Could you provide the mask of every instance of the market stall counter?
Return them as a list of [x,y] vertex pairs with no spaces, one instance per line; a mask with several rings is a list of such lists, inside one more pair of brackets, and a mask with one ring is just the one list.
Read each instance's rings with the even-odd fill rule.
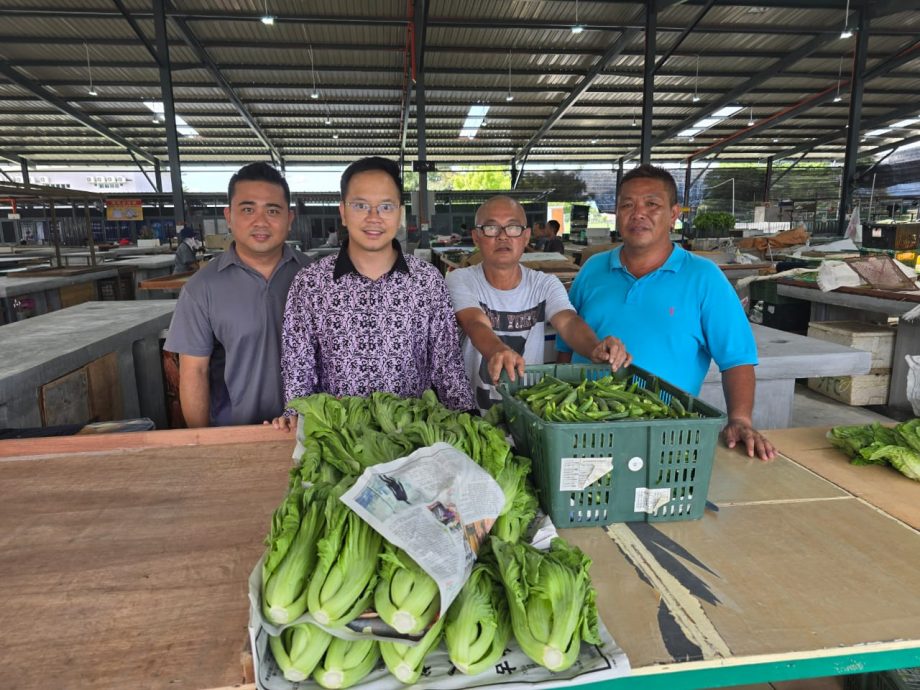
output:
[[[262,552],[272,510],[282,501],[291,464],[292,437],[270,428],[257,426],[0,442],[0,555],[0,644],[6,677],[20,690],[53,687],[223,688],[239,683],[248,616],[247,577]],[[882,467],[852,467],[823,440],[824,430],[793,429],[768,433],[785,456],[765,464],[720,447],[708,499],[712,508],[698,521],[629,524],[564,530],[564,537],[591,555],[600,617],[630,659],[631,676],[582,686],[614,690],[695,688],[870,671],[920,665],[920,593],[915,570],[920,557],[918,484]]]

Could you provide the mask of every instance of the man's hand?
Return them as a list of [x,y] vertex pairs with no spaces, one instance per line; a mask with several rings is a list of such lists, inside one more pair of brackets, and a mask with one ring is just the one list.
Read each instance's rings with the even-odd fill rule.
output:
[[275,418],[270,422],[264,420],[263,425],[267,425],[271,424],[274,428],[282,431],[289,432],[297,429],[298,415],[293,415],[291,416],[282,416]]
[[591,360],[596,363],[609,363],[613,371],[618,370],[619,368],[628,366],[632,361],[632,357],[625,349],[624,345],[619,339],[611,336],[608,336],[601,340],[591,353]]
[[525,371],[525,361],[523,357],[512,349],[506,347],[497,351],[488,359],[487,368],[493,384],[498,385],[500,375],[503,371],[507,372],[509,378],[512,382],[516,380],[516,374],[524,375]]
[[763,461],[772,461],[776,455],[776,451],[772,444],[758,432],[745,420],[730,420],[722,431],[722,437],[728,448],[733,449],[739,444],[743,444],[748,456],[752,458],[756,456]]

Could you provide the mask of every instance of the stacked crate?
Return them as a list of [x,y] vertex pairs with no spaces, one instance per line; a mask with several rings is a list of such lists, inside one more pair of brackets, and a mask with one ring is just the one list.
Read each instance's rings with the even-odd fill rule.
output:
[[895,339],[895,329],[889,326],[857,321],[826,321],[809,323],[807,336],[869,352],[872,356],[870,373],[861,375],[810,378],[808,382],[809,388],[841,402],[851,405],[872,405],[887,403]]

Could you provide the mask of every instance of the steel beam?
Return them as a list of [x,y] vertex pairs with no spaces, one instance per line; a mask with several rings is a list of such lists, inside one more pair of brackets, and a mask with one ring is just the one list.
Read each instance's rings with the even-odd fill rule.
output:
[[127,9],[122,0],[112,0],[121,15],[150,54],[156,64],[159,65],[159,58],[156,50],[153,45],[146,36],[135,19]]
[[48,90],[43,86],[19,73],[10,62],[0,59],[0,73],[11,81],[47,103],[55,109],[77,121],[98,134],[151,162],[155,159],[152,155],[136,146],[126,139],[112,131],[109,127],[96,121],[86,114],[76,109],[66,101]]
[[217,65],[211,58],[204,47],[191,30],[185,20],[171,17],[173,24],[182,36],[187,45],[191,48],[242,118],[266,147],[273,162],[283,168],[283,158],[281,154],[265,134],[255,119],[240,99],[231,85],[223,75]]
[[584,92],[588,90],[591,84],[603,71],[609,63],[621,54],[625,46],[639,34],[638,30],[629,30],[621,33],[604,55],[588,72],[582,80],[574,87],[566,98],[558,105],[540,128],[520,150],[516,156],[517,160],[523,160],[528,156],[531,150],[542,138],[574,105]]
[[416,157],[419,166],[418,207],[415,211],[418,225],[419,247],[426,249],[430,247],[429,234],[430,214],[434,209],[428,209],[426,154],[426,116],[425,55],[429,5],[427,0],[414,0],[413,22],[414,51],[416,83],[414,88],[416,109],[417,153]]
[[842,236],[847,226],[846,215],[851,203],[853,187],[855,183],[856,162],[859,150],[859,140],[861,129],[863,86],[870,30],[870,19],[864,5],[857,8],[857,33],[856,47],[849,105],[849,126],[846,133],[846,144],[838,210],[838,231]]
[[770,155],[767,160],[766,171],[764,180],[764,184],[762,196],[762,202],[768,202],[770,197],[769,196],[772,185],[772,176],[774,157]]
[[[695,159],[713,152],[717,152],[730,145],[748,138],[754,134],[759,133],[779,123],[797,116],[815,107],[832,101],[836,94],[836,83],[795,105],[786,108],[760,121],[753,126],[744,128],[716,143],[699,150],[692,155]],[[884,62],[865,72],[862,76],[865,81],[884,75],[896,68],[920,56],[920,39]],[[912,107],[916,109],[916,103]]]
[[153,0],[156,38],[162,99],[163,103],[170,176],[172,185],[172,192],[176,230],[183,224],[185,211],[177,130],[170,67],[169,48],[167,38],[166,11],[169,0]]

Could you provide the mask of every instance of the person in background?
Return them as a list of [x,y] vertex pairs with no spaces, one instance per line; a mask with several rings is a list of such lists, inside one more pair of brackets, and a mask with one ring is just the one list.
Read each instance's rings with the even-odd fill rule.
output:
[[495,195],[477,209],[473,240],[483,256],[481,264],[449,272],[446,279],[457,320],[465,334],[462,347],[466,370],[474,388],[477,406],[484,412],[501,399],[495,387],[503,370],[513,380],[524,373],[525,364],[544,364],[545,328],[548,322],[590,361],[610,364],[613,369],[628,365],[631,359],[618,339],[610,337],[600,340],[591,329],[576,313],[560,280],[553,275],[532,270],[519,263],[530,236],[523,207],[514,198]]
[[234,239],[229,248],[191,277],[181,292],[163,349],[179,354],[179,393],[182,412],[189,427],[253,424],[271,419],[284,404],[280,375],[281,325],[288,289],[296,273],[309,262],[305,256],[285,244],[294,218],[287,181],[274,167],[262,162],[246,165],[230,178],[224,218]]
[[[620,335],[635,359],[636,365],[697,396],[713,358],[721,371],[729,420],[721,435],[730,449],[739,444],[751,455],[767,461],[775,456],[773,445],[752,427],[757,351],[752,331],[735,291],[715,263],[687,252],[670,241],[670,231],[680,212],[675,181],[667,170],[644,164],[624,175],[617,191],[617,225],[624,243],[618,248],[592,256],[580,270],[569,292],[573,306],[596,332]],[[563,336],[557,340],[558,362],[571,360],[572,343]]]
[[543,251],[547,238],[545,234],[545,224],[538,221],[533,223],[532,232],[532,242],[533,246],[536,251]]
[[[475,404],[463,366],[457,330],[445,282],[433,265],[405,253],[395,237],[401,222],[403,187],[398,164],[382,157],[368,157],[351,164],[342,174],[339,211],[348,236],[337,255],[325,257],[302,270],[292,282],[284,314],[281,367],[285,401],[323,391],[336,396],[349,395],[366,396],[376,391],[387,391],[403,397],[417,397],[431,387],[443,405],[456,410],[472,410]],[[296,416],[290,408],[272,422],[276,428],[289,430],[295,427]]]
[[192,229],[186,227],[181,230],[178,237],[179,241],[175,256],[175,261],[173,270],[173,274],[194,272],[197,268],[197,252],[201,245]]

